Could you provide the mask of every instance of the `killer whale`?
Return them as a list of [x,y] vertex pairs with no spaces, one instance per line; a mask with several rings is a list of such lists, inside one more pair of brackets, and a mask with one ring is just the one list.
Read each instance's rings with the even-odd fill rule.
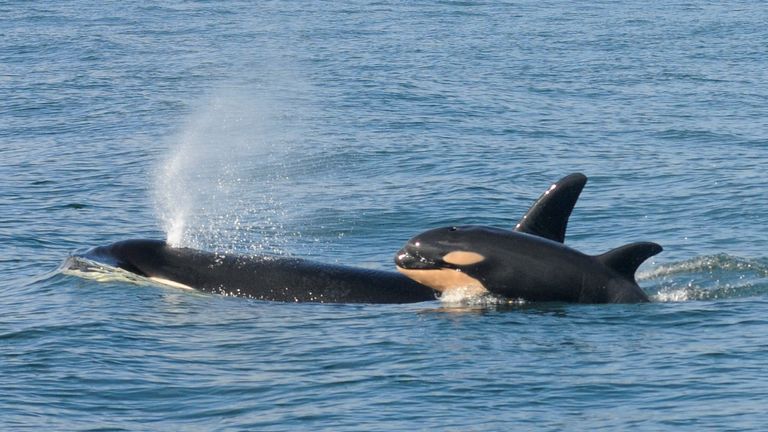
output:
[[[162,240],[132,239],[92,248],[84,253],[74,255],[64,266],[83,274],[96,271],[91,263],[119,269],[162,284],[212,293],[254,298],[259,300],[289,302],[361,303],[410,303],[436,300],[436,291],[399,273],[320,263],[303,259],[273,256],[252,256],[214,253],[188,248],[172,247]],[[556,237],[564,232],[568,217],[584,184],[580,185],[577,177],[545,192],[523,219],[518,229]]]
[[649,302],[648,296],[637,284],[634,274],[641,263],[662,251],[662,246],[651,242],[642,242],[626,245],[597,256],[590,256],[564,245],[565,234],[569,217],[587,180],[583,174],[577,173],[567,176],[551,186],[533,205],[512,231],[484,226],[461,226],[433,229],[415,236],[394,256],[397,270],[409,277],[440,292],[461,289],[470,295],[494,294],[508,298],[530,301],[545,301],[591,303],[626,303]]
[[254,256],[231,254],[220,254],[188,248],[172,247],[162,240],[132,239],[93,248],[75,257],[117,268],[162,284],[212,293],[245,297],[261,300],[287,302],[352,303],[411,303],[435,300],[436,296],[434,290],[393,271],[385,271],[319,263],[305,259],[275,256]]
[[[135,275],[168,285],[227,295],[232,295],[270,301],[342,303],[410,303],[434,300],[438,291],[457,286],[514,297],[519,294],[487,282],[485,278],[472,276],[475,270],[492,274],[483,268],[492,264],[490,260],[466,240],[462,247],[450,249],[441,256],[443,266],[436,260],[430,263],[423,250],[413,255],[407,246],[397,255],[396,262],[401,273],[325,264],[298,258],[220,254],[187,248],[175,248],[160,240],[134,239],[97,247],[75,257],[121,269]],[[573,174],[556,183],[540,197],[516,226],[514,232],[552,242],[563,243],[569,216],[586,182],[586,176]],[[632,273],[643,260],[661,250],[660,246],[649,243],[629,246],[597,258],[617,272],[623,272],[633,282]],[[483,244],[499,243],[509,232],[483,227],[450,227],[447,232],[461,231]],[[647,296],[631,288],[623,290],[612,289],[608,300],[597,294],[584,293],[575,301],[647,301]],[[555,295],[544,290],[535,290],[519,297],[531,299],[571,301],[569,296],[562,293]],[[447,237],[443,230],[433,230],[433,235],[420,235],[422,240],[432,240],[437,244]],[[533,241],[533,245],[542,247],[545,254],[548,248]],[[440,278],[423,279],[427,273]],[[75,261],[69,265],[79,267],[83,264]],[[580,255],[575,255],[576,260],[584,258]]]

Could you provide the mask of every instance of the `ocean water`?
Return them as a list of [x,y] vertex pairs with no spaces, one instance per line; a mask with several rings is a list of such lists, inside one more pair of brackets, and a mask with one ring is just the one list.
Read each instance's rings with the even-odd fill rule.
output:
[[[30,2],[9,0],[0,4],[0,430],[371,430],[761,430],[767,422],[768,365],[768,176],[768,5],[757,1],[526,1],[324,2],[306,1]],[[591,178],[570,221],[567,244],[593,255],[632,241],[658,241],[666,250],[641,268],[638,279],[655,301],[639,305],[526,304],[510,307],[445,304],[438,301],[407,305],[338,305],[269,303],[124,282],[87,280],[61,272],[61,265],[72,252],[128,238],[158,238],[209,250],[284,254],[371,268],[393,269],[393,255],[411,235],[440,225],[481,224],[511,228],[539,194],[560,177],[579,170]]]

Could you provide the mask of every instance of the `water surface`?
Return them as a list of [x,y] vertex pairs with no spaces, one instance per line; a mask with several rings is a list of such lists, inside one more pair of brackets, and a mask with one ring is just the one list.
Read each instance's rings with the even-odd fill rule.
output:
[[[0,5],[0,324],[0,425],[3,429],[108,430],[559,430],[676,429],[759,430],[768,420],[764,408],[768,384],[763,371],[768,350],[768,215],[764,167],[768,161],[767,7],[759,2],[528,2],[320,3],[300,0],[293,2],[232,2],[174,1],[152,6],[137,2],[5,2]],[[657,301],[641,305],[527,305],[511,307],[461,307],[433,302],[402,306],[289,304],[259,302],[114,281],[100,282],[61,274],[56,270],[71,252],[132,237],[164,238],[204,249],[303,256],[327,262],[391,269],[393,253],[413,234],[437,226],[474,223],[510,228],[550,182],[577,170],[591,177],[570,222],[567,244],[592,255],[639,239],[661,243],[666,250],[640,269],[641,284]]]

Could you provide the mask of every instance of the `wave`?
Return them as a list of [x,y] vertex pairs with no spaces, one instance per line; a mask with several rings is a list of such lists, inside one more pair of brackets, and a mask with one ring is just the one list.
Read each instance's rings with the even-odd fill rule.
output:
[[62,264],[57,271],[62,274],[74,276],[99,282],[124,282],[142,285],[153,285],[151,280],[136,274],[102,262],[75,255],[70,255]]
[[651,283],[656,287],[646,288],[653,301],[672,302],[737,298],[764,295],[768,294],[768,261],[764,259],[752,259],[723,254],[715,254],[696,257],[688,260],[664,265],[638,274],[638,281]]

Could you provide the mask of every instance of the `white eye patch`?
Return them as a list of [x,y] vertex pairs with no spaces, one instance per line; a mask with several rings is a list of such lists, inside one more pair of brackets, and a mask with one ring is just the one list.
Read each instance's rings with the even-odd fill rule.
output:
[[444,262],[455,265],[459,266],[463,266],[475,264],[481,262],[485,260],[485,256],[481,254],[475,252],[467,251],[454,251],[447,254],[442,258]]

